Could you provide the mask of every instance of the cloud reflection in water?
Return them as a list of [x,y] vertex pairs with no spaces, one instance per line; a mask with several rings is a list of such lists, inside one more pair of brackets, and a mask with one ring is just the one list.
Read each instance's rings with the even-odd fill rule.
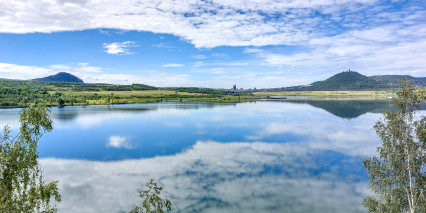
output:
[[[366,193],[367,177],[362,167],[360,159],[375,153],[376,147],[380,142],[371,128],[381,115],[367,112],[349,121],[331,114],[325,109],[313,107],[307,103],[256,102],[232,105],[222,104],[170,103],[52,108],[55,125],[54,132],[45,135],[39,146],[46,177],[52,180],[59,180],[63,201],[60,205],[60,212],[127,212],[138,203],[137,191],[151,177],[155,177],[165,188],[164,195],[174,203],[174,212],[365,212],[360,200]],[[7,112],[5,118],[11,118],[11,113]]]
[[119,136],[115,135],[111,136],[110,135],[107,145],[107,147],[122,148],[128,149],[132,149],[133,147],[130,143],[128,137]]
[[347,157],[331,151],[318,150],[301,143],[288,143],[282,144],[257,142],[253,143],[220,143],[212,141],[199,141],[191,148],[179,154],[145,159],[104,162],[80,160],[71,160],[48,158],[39,160],[44,167],[46,178],[59,181],[63,201],[60,205],[60,212],[126,212],[138,203],[137,191],[150,177],[154,177],[165,187],[164,195],[173,202],[173,212],[365,212],[360,203],[366,192],[365,188],[367,180],[357,157]]

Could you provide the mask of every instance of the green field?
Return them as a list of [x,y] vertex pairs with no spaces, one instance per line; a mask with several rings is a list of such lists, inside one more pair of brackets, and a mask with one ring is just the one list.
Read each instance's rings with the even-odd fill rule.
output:
[[82,96],[90,96],[95,94],[103,96],[113,95],[124,98],[125,97],[139,96],[140,97],[158,97],[174,95],[181,96],[191,96],[198,97],[204,95],[200,93],[176,92],[178,91],[166,90],[143,90],[141,91],[102,91],[92,92],[88,91],[80,92],[68,91],[63,93],[67,95]]
[[237,95],[216,95],[197,93],[179,92],[171,90],[149,90],[145,91],[103,91],[94,93],[92,92],[75,92],[65,93],[72,96],[77,97],[85,97],[86,103],[74,103],[79,105],[84,104],[118,104],[141,103],[169,102],[177,101],[181,102],[194,101],[202,101],[225,102],[230,102],[234,103],[237,102],[248,101],[257,99],[257,97],[252,95],[243,94]]
[[249,94],[226,90],[220,90],[205,88],[184,87],[176,88],[158,88],[140,84],[124,85],[74,83],[44,82],[0,79],[0,107],[4,108],[17,107],[23,107],[40,104],[51,106],[86,105],[101,104],[118,104],[141,103],[149,103],[173,101],[178,101],[180,102],[189,101],[231,102],[232,103],[255,100],[259,97]]

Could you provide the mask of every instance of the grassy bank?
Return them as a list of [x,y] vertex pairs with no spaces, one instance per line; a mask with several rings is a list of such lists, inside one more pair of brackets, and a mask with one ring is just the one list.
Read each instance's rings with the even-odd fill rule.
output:
[[197,93],[180,92],[169,90],[149,90],[145,91],[103,91],[94,93],[92,92],[71,92],[65,94],[77,97],[82,97],[86,102],[77,102],[72,105],[82,105],[86,104],[90,105],[103,104],[120,104],[143,103],[170,102],[207,101],[215,102],[234,103],[238,102],[251,101],[259,98],[253,95],[242,94],[224,95],[217,95]]

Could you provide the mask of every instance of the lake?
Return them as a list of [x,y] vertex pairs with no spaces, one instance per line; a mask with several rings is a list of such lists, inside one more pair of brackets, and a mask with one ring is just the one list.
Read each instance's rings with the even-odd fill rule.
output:
[[[389,101],[351,101],[297,100],[283,101],[262,101],[233,104],[207,103],[168,103],[101,106],[74,106],[51,109],[55,130],[44,135],[39,144],[40,162],[47,180],[58,180],[63,202],[58,204],[59,212],[128,212],[140,203],[138,192],[152,176],[164,187],[162,195],[173,202],[173,212],[368,212],[361,204],[363,199],[368,193],[368,177],[365,173],[360,159],[374,155],[381,142],[372,129],[374,123],[380,119],[382,110],[390,107]],[[17,120],[19,109],[1,109],[0,114],[0,127],[6,124],[16,131],[19,127]]]

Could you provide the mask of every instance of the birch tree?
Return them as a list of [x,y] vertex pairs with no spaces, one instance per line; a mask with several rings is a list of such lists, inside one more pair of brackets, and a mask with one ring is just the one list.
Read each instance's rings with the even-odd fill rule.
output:
[[398,91],[394,103],[397,108],[395,112],[383,111],[384,118],[377,122],[374,127],[376,132],[382,141],[382,145],[377,148],[379,157],[373,157],[363,160],[364,167],[371,179],[369,185],[374,194],[365,198],[363,204],[371,212],[384,212],[388,213],[405,212],[426,212],[426,199],[425,195],[426,179],[426,173],[425,169],[426,161],[426,120],[423,114],[420,118],[415,116],[419,109],[419,104],[423,98],[418,94],[416,94],[414,88],[403,79],[401,82],[402,89]]
[[162,198],[161,199],[160,194],[164,187],[158,186],[158,183],[154,182],[154,178],[151,178],[149,182],[146,183],[146,185],[147,189],[139,191],[139,197],[143,199],[142,203],[140,206],[136,206],[130,213],[163,213],[167,211],[171,211],[172,207],[172,203],[167,199]]
[[20,121],[21,125],[19,133],[12,138],[10,128],[6,126],[0,139],[0,212],[24,212],[56,212],[56,207],[50,204],[53,199],[58,202],[61,200],[56,181],[47,183],[43,180],[43,175],[42,170],[38,162],[38,157],[37,144],[44,132],[52,130],[52,122],[49,115],[49,110],[44,107],[30,107],[20,111]]

